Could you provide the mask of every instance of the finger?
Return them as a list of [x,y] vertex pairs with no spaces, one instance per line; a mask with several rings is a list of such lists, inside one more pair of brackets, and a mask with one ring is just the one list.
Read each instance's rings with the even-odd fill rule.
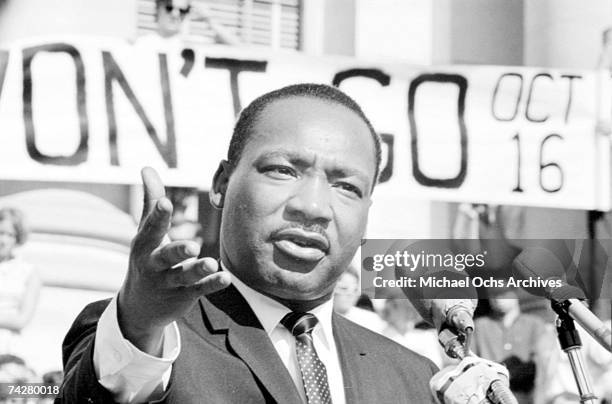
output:
[[137,255],[150,253],[159,247],[169,228],[173,209],[171,202],[166,197],[162,196],[156,203],[153,209],[145,218],[134,240],[134,249]]
[[145,167],[141,170],[141,174],[144,190],[144,196],[143,209],[139,227],[141,227],[147,216],[154,208],[156,203],[161,197],[165,196],[165,190],[161,179],[156,171],[150,167]]
[[213,293],[226,287],[231,284],[231,279],[229,273],[224,271],[220,271],[204,278],[200,281],[190,288],[191,293],[197,296],[202,295]]
[[152,253],[150,266],[154,270],[163,270],[176,265],[187,259],[197,257],[201,248],[199,246],[196,242],[183,240],[184,241],[175,241],[158,248]]
[[217,272],[219,268],[217,261],[209,257],[204,258],[184,263],[180,265],[173,267],[168,270],[168,282],[170,287],[178,287],[182,286],[184,287],[193,286],[204,278]]

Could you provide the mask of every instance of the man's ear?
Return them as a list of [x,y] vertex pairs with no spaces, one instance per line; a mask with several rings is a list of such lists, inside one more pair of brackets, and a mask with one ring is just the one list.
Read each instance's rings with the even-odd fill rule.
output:
[[225,195],[232,170],[231,164],[227,160],[222,160],[219,165],[214,175],[211,189],[209,195],[210,202],[212,206],[218,209],[222,209],[224,204]]

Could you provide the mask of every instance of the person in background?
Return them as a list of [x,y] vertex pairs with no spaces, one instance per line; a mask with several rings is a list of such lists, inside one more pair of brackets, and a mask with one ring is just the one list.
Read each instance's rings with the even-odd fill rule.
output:
[[157,31],[159,35],[165,38],[171,37],[175,35],[180,34],[185,30],[187,17],[191,10],[191,1],[187,0],[155,0],[156,5],[155,16],[157,24]]
[[27,236],[22,213],[18,210],[13,208],[0,208],[0,354],[19,354],[19,334],[32,318],[40,292],[41,283],[33,267],[19,258],[16,251],[19,246],[23,245],[26,240]]
[[168,38],[177,35],[187,35],[189,31],[190,22],[195,21],[204,21],[213,32],[214,34],[215,43],[235,46],[240,45],[241,41],[227,28],[217,22],[213,16],[210,8],[202,2],[193,2],[190,0],[156,0],[156,10],[157,32],[161,37]]
[[357,307],[356,304],[360,296],[359,276],[357,271],[354,267],[350,266],[341,276],[338,281],[334,290],[333,301],[333,307],[335,312],[356,323],[374,332],[381,333],[384,326],[382,319],[374,312]]
[[510,376],[510,387],[519,403],[533,403],[533,391],[539,354],[538,349],[539,343],[544,331],[544,323],[540,318],[521,312],[517,295],[515,291],[510,289],[499,290],[489,289],[489,301],[491,309],[490,315],[475,319],[475,330],[472,347],[475,354],[485,359],[503,363],[508,369]]
[[9,394],[8,385],[15,385],[36,382],[36,375],[33,370],[28,367],[23,359],[17,356],[9,354],[0,354],[0,404],[33,404],[38,402],[38,400],[33,398],[17,398]]
[[[55,386],[60,386],[63,380],[63,372],[60,370],[56,370],[54,371],[50,371],[43,374],[42,378],[42,382],[46,387],[52,391]],[[52,404],[54,401],[54,395],[43,395],[45,396],[39,399],[38,404]]]
[[400,344],[430,359],[440,368],[450,363],[450,358],[447,359],[437,339],[437,335],[434,328],[423,328],[418,325],[424,322],[410,302],[405,298],[391,298],[386,300],[382,315],[386,324],[382,331],[383,335]]
[[168,231],[168,235],[171,241],[180,240],[192,240],[202,247],[203,239],[202,234],[203,230],[202,225],[196,220],[197,216],[198,200],[197,192],[193,189],[187,188],[173,188],[169,190],[168,196],[174,207],[170,227]]

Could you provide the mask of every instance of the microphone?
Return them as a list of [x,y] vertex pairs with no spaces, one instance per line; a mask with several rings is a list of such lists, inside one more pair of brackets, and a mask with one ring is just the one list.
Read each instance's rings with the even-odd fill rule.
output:
[[542,296],[562,304],[570,316],[601,345],[612,353],[612,333],[601,320],[594,315],[579,299],[585,299],[585,295],[582,290],[565,282],[562,278],[564,273],[562,261],[548,249],[540,247],[531,247],[523,250],[513,261],[513,269],[516,276],[525,279],[542,278],[546,281],[557,281],[555,282],[545,282],[546,286],[528,288],[528,291],[538,296]]
[[[477,305],[477,290],[472,286],[459,290],[448,288],[414,288],[402,289],[405,295],[426,322],[435,327],[439,334],[439,341],[444,348],[446,354],[450,357],[468,361],[476,357],[469,349],[471,336],[475,328],[473,318],[474,312]],[[492,404],[517,404],[517,401],[507,386],[501,380],[493,379],[487,387],[486,396]],[[429,276],[444,276],[455,279],[459,278],[470,279],[466,273],[461,274],[449,271],[437,271]],[[415,277],[420,275],[414,273],[398,272],[396,267],[396,273],[398,277],[404,275]]]
[[[423,289],[405,293],[424,321],[435,327],[439,335],[439,342],[450,357],[456,358],[458,350],[464,351],[459,356],[468,354],[472,334],[475,328],[473,319],[473,315],[477,304],[477,299],[457,298],[457,292],[453,290],[437,289]],[[476,290],[472,287],[462,292],[460,296],[477,296]],[[444,298],[450,296],[454,298]]]
[[409,299],[424,321],[435,327],[439,332],[446,327],[464,333],[474,330],[473,315],[478,301],[476,289],[469,284],[469,277],[466,273],[444,270],[442,271],[432,271],[426,275],[417,273],[396,272],[396,276],[406,276],[415,278],[427,276],[433,280],[445,278],[463,282],[464,286],[460,288],[423,286],[427,283],[418,283],[418,287],[403,288],[404,295]]
[[[430,324],[435,326],[439,333],[439,340],[447,355],[453,358],[458,358],[462,360],[468,357],[472,358],[474,355],[469,351],[470,339],[474,329],[473,315],[477,304],[477,299],[442,299],[444,293],[439,293],[435,298],[418,298],[413,294],[407,294],[408,298],[424,320]],[[492,404],[514,404],[518,403],[509,388],[500,380],[495,379],[490,382],[485,395]],[[478,292],[472,287],[465,293],[476,297]],[[464,342],[462,343],[457,333],[464,335]]]
[[439,331],[446,327],[453,328],[462,333],[469,333],[469,329],[474,330],[473,316],[477,302],[477,299],[448,299],[436,298],[418,299],[413,296],[409,296],[410,301],[421,316],[423,320],[432,325]]

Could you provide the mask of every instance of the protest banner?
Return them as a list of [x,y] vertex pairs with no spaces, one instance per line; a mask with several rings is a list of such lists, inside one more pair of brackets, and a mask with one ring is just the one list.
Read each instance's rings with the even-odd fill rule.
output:
[[166,184],[207,189],[220,158],[224,158],[235,118],[242,107],[264,92],[296,82],[330,83],[349,93],[362,107],[383,139],[383,163],[379,191],[391,195],[421,199],[608,210],[610,206],[610,139],[594,130],[609,113],[610,79],[603,72],[496,66],[439,66],[417,67],[397,63],[387,64],[339,57],[317,58],[291,52],[283,53],[217,46],[189,47],[179,42],[144,37],[134,44],[107,38],[60,37],[18,42],[0,49],[0,178],[18,180],[67,181],[103,183],[139,183],[138,170],[148,164],[160,170]]

